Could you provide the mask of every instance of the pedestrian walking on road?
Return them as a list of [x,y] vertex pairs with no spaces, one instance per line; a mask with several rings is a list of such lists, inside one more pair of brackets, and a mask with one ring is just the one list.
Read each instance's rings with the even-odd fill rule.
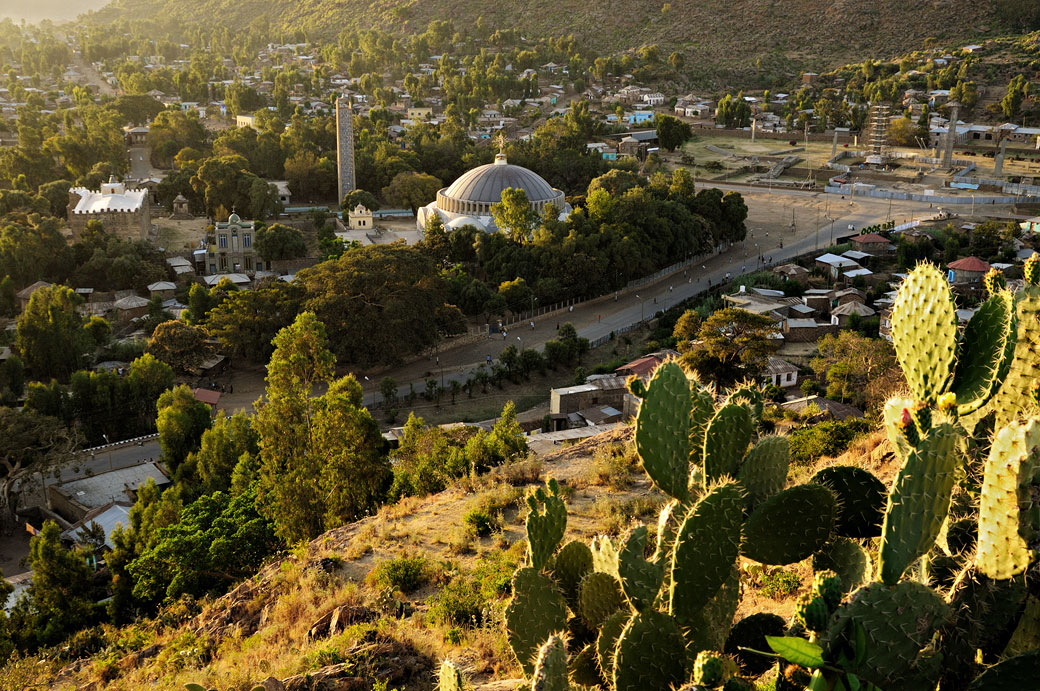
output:
[[533,330],[535,327],[535,325],[533,321],[531,321],[530,324],[530,328]]

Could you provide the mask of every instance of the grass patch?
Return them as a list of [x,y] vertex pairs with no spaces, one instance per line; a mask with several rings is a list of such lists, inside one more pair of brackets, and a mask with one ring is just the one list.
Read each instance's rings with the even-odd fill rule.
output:
[[430,580],[430,570],[426,557],[418,556],[413,557],[403,556],[383,561],[370,572],[366,580],[372,585],[381,589],[389,587],[393,587],[405,593],[410,593],[427,584]]

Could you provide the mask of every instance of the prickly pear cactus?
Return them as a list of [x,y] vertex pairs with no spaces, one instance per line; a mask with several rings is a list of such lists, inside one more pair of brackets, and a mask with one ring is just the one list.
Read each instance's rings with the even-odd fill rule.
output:
[[587,575],[581,585],[580,596],[579,612],[590,628],[597,629],[613,614],[624,607],[626,603],[618,581],[611,575],[600,572],[594,572]]
[[946,390],[952,378],[957,358],[958,322],[946,277],[934,265],[922,263],[912,270],[899,288],[892,312],[892,339],[898,360],[908,383],[916,399],[932,403]]
[[837,501],[837,510],[834,531],[837,535],[853,538],[867,538],[880,536],[884,513],[887,491],[883,483],[868,471],[854,466],[839,465],[821,469],[808,482],[826,487],[834,493]]
[[698,614],[718,591],[729,576],[739,555],[743,517],[743,501],[739,485],[731,481],[712,488],[687,515],[677,534],[670,567],[671,571],[669,599],[669,611],[681,624],[685,624]]
[[746,491],[749,504],[753,506],[764,501],[782,490],[786,482],[789,468],[789,441],[787,437],[769,436],[761,439],[751,448],[740,467],[737,478]]
[[552,635],[541,647],[531,682],[532,691],[569,691],[567,656],[564,647],[563,641],[559,635]]
[[793,487],[779,493],[756,508],[750,515],[744,525],[744,542],[741,548],[742,554],[748,558],[761,563],[775,565],[795,563],[808,557],[824,545],[831,533],[837,508],[835,497],[830,490],[820,485],[807,484]]
[[718,652],[704,650],[698,653],[694,663],[693,675],[695,684],[710,687],[714,687],[723,683],[727,680],[727,666],[722,656]]
[[987,295],[992,296],[996,294],[1000,291],[1006,288],[1006,281],[1002,271],[992,267],[984,276],[984,285],[987,291]]
[[[527,503],[530,509],[526,522],[530,565],[536,569],[543,569],[557,548],[566,531],[567,513],[563,499],[559,495],[559,487],[555,479],[549,479],[546,489],[539,488],[527,496]],[[544,508],[540,511],[540,506]]]
[[924,585],[909,580],[890,587],[880,583],[873,583],[856,591],[848,602],[839,609],[821,642],[830,659],[837,659],[840,650],[854,648],[857,626],[862,629],[868,654],[851,661],[847,670],[883,689],[934,688],[940,669],[929,666],[924,649],[950,613],[948,606],[936,592]]
[[518,570],[514,575],[512,584],[513,596],[505,611],[506,634],[511,647],[519,663],[527,676],[533,675],[538,649],[550,636],[567,630],[567,608],[562,595],[548,576],[535,569],[529,567]]
[[944,423],[933,429],[910,454],[890,490],[883,525],[879,564],[881,579],[888,585],[896,584],[908,566],[931,549],[947,516],[956,475],[957,461],[955,450],[957,435],[952,425]]
[[1008,579],[1025,571],[1033,557],[1030,545],[1021,534],[1030,532],[1036,537],[1035,529],[1022,519],[1021,507],[1031,505],[1030,493],[1040,465],[1040,420],[1033,419],[1024,423],[1016,422],[1000,430],[992,444],[985,468],[979,513],[976,563],[983,574],[996,579]]
[[568,604],[572,610],[577,610],[580,588],[585,577],[593,571],[593,563],[592,554],[589,548],[585,543],[575,540],[568,543],[555,554],[550,563],[548,570],[552,578],[563,593]]
[[816,633],[826,631],[831,613],[824,598],[811,594],[802,594],[797,603],[795,613],[796,618],[806,630]]
[[994,412],[996,419],[996,424],[999,428],[1018,418],[1036,413],[1036,408],[1030,393],[1031,389],[1040,378],[1040,287],[1030,284],[1015,294],[1015,314],[1016,336],[1009,350],[1014,355],[1005,366],[1006,376],[997,378],[1003,383],[988,405],[980,409],[972,418]]
[[703,457],[704,461],[704,471],[706,483],[716,482],[725,477],[735,477],[749,445],[753,431],[753,420],[749,407],[738,403],[728,403],[718,410],[708,425],[705,434]]
[[641,610],[652,607],[661,586],[664,570],[663,565],[646,560],[644,556],[646,547],[647,535],[647,526],[639,526],[630,530],[623,542],[618,554],[618,572],[623,592],[634,609]]
[[675,361],[669,361],[657,368],[648,385],[637,416],[635,438],[636,446],[643,468],[657,487],[667,494],[681,501],[686,501],[689,496],[689,430],[691,422],[691,401],[690,384],[680,366]]
[[857,541],[842,537],[835,537],[812,556],[812,566],[815,571],[833,571],[841,581],[844,593],[851,592],[867,581],[871,577],[872,565],[870,556]]
[[725,644],[724,652],[737,660],[746,675],[754,677],[766,672],[772,665],[773,659],[749,651],[768,651],[769,647],[766,641],[766,636],[782,636],[788,627],[785,619],[775,614],[762,612],[749,615],[734,624]]
[[951,389],[955,395],[958,415],[967,415],[982,407],[996,393],[1003,381],[1011,362],[1015,338],[1015,311],[1014,298],[1008,290],[1002,290],[995,293],[979,307],[966,326],[962,337],[958,363]]
[[613,678],[614,656],[618,640],[633,614],[629,609],[617,611],[604,621],[596,641],[596,647],[597,661],[601,676],[609,681]]
[[665,689],[681,684],[687,677],[687,656],[685,642],[676,622],[669,615],[650,609],[638,613],[627,623],[618,640],[613,661],[613,684],[615,691],[647,691],[651,689]]
[[452,662],[445,660],[442,664],[438,674],[438,682],[437,691],[463,691],[463,680],[461,672]]

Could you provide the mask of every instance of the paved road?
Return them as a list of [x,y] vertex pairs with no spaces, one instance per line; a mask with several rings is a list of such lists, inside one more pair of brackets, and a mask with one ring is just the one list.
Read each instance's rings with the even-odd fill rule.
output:
[[703,267],[693,267],[685,277],[682,272],[636,290],[623,293],[615,300],[609,297],[577,305],[572,311],[536,319],[534,328],[521,326],[510,331],[506,337],[498,334],[478,342],[449,347],[422,360],[416,361],[385,371],[371,373],[367,381],[359,374],[365,389],[365,403],[379,403],[378,381],[387,375],[399,383],[399,397],[407,395],[410,381],[418,394],[425,391],[425,379],[432,378],[447,384],[453,379],[463,384],[489,356],[494,359],[509,343],[524,348],[542,348],[547,340],[555,337],[558,323],[572,322],[581,337],[594,340],[629,327],[696,295],[724,280],[728,272],[733,278],[764,267],[757,262],[758,250],[775,265],[831,244],[831,233],[846,229],[851,223],[857,230],[893,218],[897,223],[934,216],[935,211],[925,202],[881,200],[859,197],[853,202],[840,196],[802,190],[776,189],[770,191],[750,190],[745,186],[715,185],[725,191],[739,191],[751,200],[779,195],[812,198],[829,203],[828,210],[833,223],[820,213],[819,222],[805,223],[806,211],[802,210],[802,220],[793,233],[785,231],[782,238],[766,238],[762,231],[703,263]]
[[132,147],[128,152],[131,176],[139,180],[148,178],[153,176],[153,170],[150,161],[150,149],[147,147]]

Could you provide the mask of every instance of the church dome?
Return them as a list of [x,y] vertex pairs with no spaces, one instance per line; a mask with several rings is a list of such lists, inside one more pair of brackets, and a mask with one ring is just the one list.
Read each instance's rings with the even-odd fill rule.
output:
[[494,163],[481,166],[465,173],[449,186],[438,192],[436,206],[443,211],[462,214],[490,216],[492,205],[500,203],[503,190],[508,188],[523,189],[533,210],[539,211],[547,203],[552,202],[562,209],[565,202],[563,192],[552,187],[539,175],[524,167],[508,164],[505,155],[498,153]]

